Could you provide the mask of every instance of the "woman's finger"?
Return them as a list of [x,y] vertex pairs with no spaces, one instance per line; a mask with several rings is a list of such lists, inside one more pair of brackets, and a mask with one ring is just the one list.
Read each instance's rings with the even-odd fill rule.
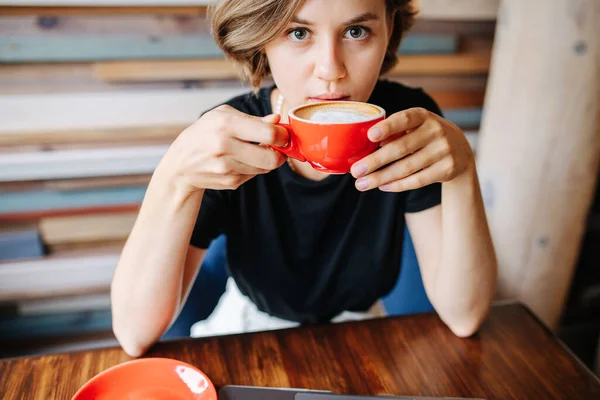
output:
[[422,108],[412,108],[407,110],[401,111],[394,114],[372,126],[369,130],[368,135],[369,139],[373,142],[380,142],[397,133],[401,133],[410,130],[414,130],[421,126],[430,116],[428,111]]
[[234,165],[234,168],[237,174],[244,175],[249,175],[254,176],[267,173],[273,170],[264,169],[249,165],[235,159],[231,161]]
[[424,125],[422,127],[408,134],[398,136],[395,140],[388,142],[373,153],[354,164],[351,169],[352,175],[357,178],[367,175],[394,161],[398,160],[421,149],[431,142],[434,136]]
[[434,163],[434,164],[416,173],[395,181],[387,183],[388,184],[379,187],[380,190],[386,192],[401,192],[418,189],[441,181],[445,170],[445,167],[439,163]]
[[416,173],[430,166],[441,159],[444,155],[435,149],[429,148],[436,145],[430,145],[404,158],[393,163],[382,169],[357,180],[356,185],[357,189],[362,191],[376,188],[389,183],[406,177]]
[[241,114],[232,114],[228,116],[226,129],[233,137],[246,142],[266,144],[267,145],[284,146],[288,143],[289,137],[288,131],[282,126],[275,125],[272,121],[278,120],[278,118],[269,116],[262,118],[257,118],[239,113]]
[[271,171],[281,166],[285,161],[286,157],[279,152],[267,146],[264,146],[247,143],[236,139],[234,139],[231,144],[230,156],[235,160],[246,165],[265,171]]

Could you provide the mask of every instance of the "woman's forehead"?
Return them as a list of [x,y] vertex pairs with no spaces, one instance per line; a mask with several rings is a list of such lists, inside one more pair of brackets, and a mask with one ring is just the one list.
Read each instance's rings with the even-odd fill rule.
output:
[[294,19],[298,22],[314,24],[321,23],[336,23],[343,24],[355,20],[360,17],[368,16],[368,19],[379,19],[383,17],[386,11],[386,0],[306,0],[295,15]]

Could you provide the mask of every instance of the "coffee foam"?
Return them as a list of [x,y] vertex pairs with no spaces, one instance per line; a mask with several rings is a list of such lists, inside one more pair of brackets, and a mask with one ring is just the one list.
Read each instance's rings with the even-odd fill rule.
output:
[[370,117],[361,113],[358,113],[353,110],[339,109],[325,109],[321,110],[316,110],[310,117],[310,121],[316,122],[331,123],[348,123],[365,121],[370,119]]
[[297,117],[315,122],[332,123],[346,123],[366,121],[377,117],[382,113],[379,109],[370,105],[361,103],[347,103],[339,102],[334,104],[326,103],[320,103],[305,107],[298,110],[294,113]]

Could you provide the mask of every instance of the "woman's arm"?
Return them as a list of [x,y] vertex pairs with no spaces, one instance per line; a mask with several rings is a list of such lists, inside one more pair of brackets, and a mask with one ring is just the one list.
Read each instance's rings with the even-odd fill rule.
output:
[[485,214],[476,172],[474,154],[463,132],[454,124],[423,108],[412,108],[395,114],[373,126],[369,132],[370,139],[381,144],[380,149],[354,164],[351,171],[357,179],[356,185],[359,190],[377,189],[387,192],[399,192],[418,189],[436,182],[442,182],[442,206],[407,216],[407,224],[412,235],[420,265],[426,290],[434,306],[441,317],[457,335],[468,336],[475,332],[487,313],[495,292],[497,264]]
[[442,184],[442,204],[431,209],[416,213],[406,213],[406,220],[414,244],[426,291],[431,302],[441,318],[455,334],[462,337],[469,336],[476,332],[488,313],[495,294],[497,267],[495,255],[488,227],[475,168],[471,167],[451,181]]
[[157,170],[151,181],[135,224],[123,250],[111,285],[111,296],[113,331],[125,351],[130,355],[136,357],[145,352],[163,334],[179,312],[187,292],[198,272],[205,252],[190,246],[189,242],[203,195],[203,191],[188,193],[182,192],[172,187],[166,176]]
[[260,119],[246,115],[228,106],[221,106],[209,112],[179,135],[159,164],[151,180],[136,222],[124,248],[116,269],[111,288],[111,302],[114,332],[125,351],[132,356],[139,356],[158,340],[177,315],[198,272],[204,251],[190,247],[189,243],[203,198],[206,189],[233,190],[258,174],[266,173],[280,166],[286,158],[271,148],[254,144],[284,145],[288,139],[286,130],[275,126],[279,116],[270,116]]

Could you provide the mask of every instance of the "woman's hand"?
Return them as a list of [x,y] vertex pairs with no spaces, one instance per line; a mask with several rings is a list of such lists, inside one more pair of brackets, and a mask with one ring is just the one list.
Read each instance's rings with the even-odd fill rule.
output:
[[223,105],[208,112],[180,134],[170,148],[158,167],[162,171],[167,171],[168,176],[176,181],[175,186],[189,193],[205,189],[235,189],[258,174],[265,174],[281,166],[286,161],[284,156],[267,145],[285,145],[288,140],[287,129],[273,125],[279,121],[279,115],[272,115],[261,118],[246,115],[227,105]]
[[373,126],[369,131],[369,139],[374,142],[380,142],[381,147],[370,155],[352,165],[351,173],[356,178],[360,178],[356,182],[357,189],[363,191],[376,188],[388,192],[400,192],[420,188],[436,182],[449,182],[475,165],[473,152],[463,132],[454,124],[423,108],[412,108],[394,114]]

